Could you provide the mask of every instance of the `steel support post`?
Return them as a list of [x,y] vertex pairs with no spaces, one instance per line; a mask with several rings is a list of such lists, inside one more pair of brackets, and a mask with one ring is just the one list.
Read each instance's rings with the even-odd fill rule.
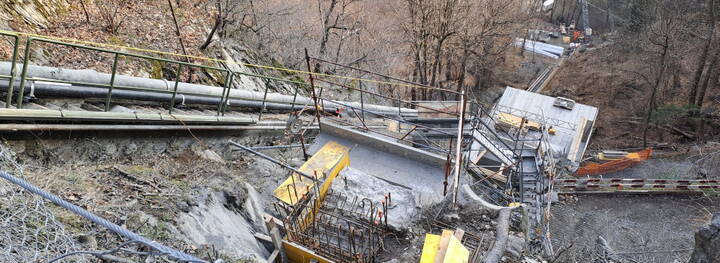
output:
[[32,37],[28,37],[26,43],[24,53],[23,69],[22,70],[21,77],[20,88],[17,100],[16,108],[19,109],[23,108],[22,107],[22,103],[24,94],[25,83],[27,78],[27,73],[29,65],[30,57],[30,51],[31,43],[33,39]]
[[183,64],[179,63],[178,64],[178,68],[176,74],[176,80],[174,86],[173,93],[170,104],[169,113],[172,114],[173,109],[174,109],[178,86],[180,81],[180,76],[182,72],[183,66]]
[[14,39],[13,53],[12,57],[12,61],[9,84],[7,93],[6,104],[6,108],[10,108],[11,107],[13,91],[14,86],[14,82],[16,74],[17,61],[17,57],[19,42],[19,37],[17,36],[12,36]]
[[314,78],[312,73],[313,73],[310,63],[310,59],[307,48],[304,50],[305,54],[306,64],[308,69],[309,75],[308,73],[310,83],[311,85],[312,95],[314,103],[316,119],[317,119],[318,125],[320,125],[320,110],[318,102],[318,98],[316,93],[315,90]]
[[457,204],[459,184],[460,177],[462,165],[462,147],[464,124],[466,103],[467,103],[465,91],[463,90],[460,94],[461,101],[460,108],[458,124],[458,136],[456,140],[456,158],[454,175],[453,184],[453,204]]
[[115,53],[112,67],[112,71],[111,75],[110,84],[108,88],[108,92],[105,101],[105,110],[106,112],[110,110],[110,105],[111,101],[112,91],[114,87],[118,61],[119,55],[118,53]]

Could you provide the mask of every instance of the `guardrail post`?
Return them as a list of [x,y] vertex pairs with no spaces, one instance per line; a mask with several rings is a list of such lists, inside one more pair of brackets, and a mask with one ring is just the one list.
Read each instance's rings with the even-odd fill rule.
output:
[[[402,100],[399,98],[401,97],[399,93],[397,96],[398,108],[397,106],[398,112],[398,118],[402,118],[402,114],[401,110]],[[398,127],[398,130],[400,130],[400,127]]]
[[226,103],[227,103],[225,100],[226,96],[226,92],[228,95],[227,95],[229,98],[229,91],[230,83],[232,82],[232,78],[233,74],[230,70],[226,70],[227,73],[225,78],[225,82],[223,86],[223,90],[222,94],[220,98],[220,101],[218,105],[218,110],[217,115],[220,116],[223,114],[223,109]]
[[266,107],[266,102],[267,96],[269,89],[269,87],[268,82],[265,82],[265,89],[262,103],[260,111],[258,118],[258,121],[261,120],[263,113]]
[[176,80],[174,86],[172,98],[170,104],[169,112],[171,115],[174,108],[175,102],[175,101],[177,93],[178,87],[180,80],[180,76],[182,72],[183,66],[185,64],[179,63],[178,64],[178,68],[176,74]]
[[110,110],[110,105],[111,101],[112,91],[114,87],[115,78],[116,76],[117,66],[119,55],[118,53],[115,53],[112,67],[112,71],[111,75],[110,84],[108,88],[108,92],[105,101],[105,110],[106,112]]
[[222,109],[222,110],[221,114],[223,117],[229,105],[229,95],[232,88],[235,74],[234,72],[230,72],[230,76],[229,81],[227,92],[226,92]]
[[361,108],[362,122],[365,123],[365,117],[364,100],[363,95],[364,93],[362,83],[361,79],[360,81],[359,79],[358,84],[360,91],[360,98]]
[[16,75],[17,57],[19,42],[19,37],[15,35],[11,37],[15,38],[14,39],[14,46],[13,50],[12,61],[9,84],[7,93],[8,92],[6,100],[6,108],[10,108],[12,101],[15,77]]
[[314,105],[315,109],[314,110],[316,114],[316,118],[318,123],[319,126],[320,124],[320,117],[321,115],[320,110],[321,110],[318,103],[318,97],[315,91],[314,78],[312,73],[312,69],[310,63],[310,58],[307,49],[305,49],[305,57],[308,70],[309,74],[308,74],[311,86],[312,93],[312,97],[314,101]]
[[24,56],[23,69],[21,74],[21,78],[19,94],[18,96],[16,108],[21,109],[22,108],[22,104],[26,79],[28,67],[30,56],[30,48],[33,37],[28,37],[27,40],[24,52]]
[[295,90],[292,103],[291,104],[291,111],[293,112],[295,111],[295,107],[296,101],[298,95],[299,89],[300,86],[304,86],[305,85],[297,85],[295,88]]

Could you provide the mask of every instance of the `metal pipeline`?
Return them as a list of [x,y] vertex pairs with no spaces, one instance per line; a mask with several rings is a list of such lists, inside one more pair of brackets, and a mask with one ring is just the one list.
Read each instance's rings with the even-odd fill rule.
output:
[[[27,81],[23,96],[31,95],[35,97],[48,98],[56,97],[65,98],[104,98],[107,96],[108,88],[91,86],[77,85],[40,81]],[[112,99],[147,101],[170,103],[172,100],[172,94],[158,91],[136,90],[112,89]],[[178,94],[175,98],[175,105],[189,104],[212,105],[220,105],[220,97],[208,97],[193,95]],[[261,101],[254,101],[235,99],[228,99],[228,105],[232,107],[262,108],[263,104]],[[269,102],[264,104],[266,109],[277,110],[300,110],[306,106],[299,104],[291,105],[293,104],[271,103]],[[7,92],[9,85],[9,80],[0,80],[0,91]],[[13,90],[16,95],[19,90],[19,81],[16,81]],[[336,108],[325,107],[325,111],[334,111]]]
[[[101,85],[108,85],[112,75],[91,70],[79,70],[30,65],[27,70],[27,78],[44,79],[75,83],[83,83],[87,85],[74,85],[71,87],[90,87],[94,84]],[[261,107],[264,99],[268,109],[289,110],[292,103],[300,105],[314,105],[313,99],[298,95],[296,99],[291,95],[286,95],[274,92],[268,93],[252,91],[241,89],[230,89],[229,95],[231,106],[236,102],[238,106],[245,105],[252,107]],[[130,87],[148,90],[155,90],[168,94],[173,91],[175,82],[161,79],[142,78],[116,74],[114,81],[115,87]],[[224,89],[220,87],[178,82],[177,88],[178,94],[191,94],[198,97],[214,98],[215,104],[219,104],[219,98],[223,95]],[[388,106],[365,104],[364,108],[369,111],[398,114],[398,108]],[[0,62],[0,75],[10,75],[12,63],[8,62]],[[401,108],[402,115],[407,117],[417,116],[417,109]],[[327,109],[336,109],[342,106],[327,101],[323,106]],[[24,64],[16,64],[16,72],[22,72]],[[342,102],[351,105],[360,107],[360,103],[354,102]],[[123,88],[115,88],[112,96],[116,97],[116,89],[120,92]],[[106,88],[99,88],[106,91]]]

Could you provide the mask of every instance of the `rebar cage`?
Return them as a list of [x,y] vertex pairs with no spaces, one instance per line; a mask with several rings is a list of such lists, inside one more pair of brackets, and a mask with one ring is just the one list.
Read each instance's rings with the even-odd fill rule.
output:
[[385,196],[385,200],[377,202],[364,198],[355,197],[350,198],[335,192],[329,192],[323,203],[315,194],[294,206],[284,222],[287,233],[287,240],[303,246],[313,251],[319,255],[337,262],[369,263],[374,262],[376,257],[383,246],[384,240],[390,230],[387,224],[387,209],[390,196]]

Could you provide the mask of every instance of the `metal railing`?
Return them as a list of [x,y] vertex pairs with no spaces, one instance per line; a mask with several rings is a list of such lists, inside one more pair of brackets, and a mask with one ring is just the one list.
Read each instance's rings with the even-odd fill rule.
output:
[[[343,106],[344,110],[353,113],[346,118],[339,116],[332,116],[328,119],[365,132],[374,134],[408,144],[413,147],[418,148],[446,156],[444,190],[444,194],[448,194],[449,178],[452,173],[453,187],[457,187],[462,169],[462,158],[465,146],[463,144],[466,110],[468,100],[464,90],[458,91],[434,87],[416,83],[354,67],[313,57],[306,55],[307,69],[310,73],[311,87],[316,107],[323,108],[325,102]],[[356,78],[349,79],[345,84],[329,78],[324,74],[314,75],[313,63],[320,65],[327,64],[360,73],[364,76],[379,78],[366,81]],[[441,102],[448,107],[431,107],[420,102],[404,99],[401,92],[418,94],[418,90],[432,91],[439,97],[459,98],[459,100]],[[452,119],[453,124],[457,123],[456,131],[449,132],[445,129],[407,119],[408,111],[417,114],[417,118],[436,118],[440,116]],[[329,97],[324,89],[333,89],[339,91],[349,90],[359,92],[360,105],[351,105]],[[367,116],[389,120],[397,123],[397,130],[391,131],[382,131],[368,128],[366,121]],[[367,108],[366,104],[370,99],[375,103],[397,106],[397,114],[377,112]],[[433,132],[444,136],[439,139],[430,139],[423,137],[423,132]],[[409,84],[402,86],[385,86],[381,84],[391,80]],[[316,111],[318,123],[321,117],[320,111]],[[453,189],[453,194],[456,195],[457,189]]]
[[[15,83],[19,76],[20,81],[15,107],[19,109],[23,107],[24,92],[27,81],[49,81],[59,83],[100,87],[107,88],[107,94],[104,100],[104,110],[109,112],[112,101],[112,91],[116,89],[140,91],[150,91],[168,94],[172,94],[168,110],[170,114],[175,107],[176,99],[179,95],[189,95],[220,99],[217,108],[217,115],[224,115],[227,109],[230,91],[234,86],[233,80],[236,76],[241,75],[275,81],[280,81],[300,86],[308,86],[303,82],[243,72],[232,71],[226,67],[222,68],[163,58],[82,45],[38,37],[27,36],[25,40],[22,61],[22,70],[18,76],[17,72],[18,64],[18,56],[20,52],[21,34],[0,32],[0,35],[11,38],[13,43],[12,62],[10,75],[0,75],[0,79],[9,79],[9,85],[5,102],[6,109],[12,107]],[[110,82],[106,84],[81,82],[77,81],[52,80],[28,77],[28,69],[31,63],[32,51],[36,43],[50,44],[113,55],[113,60],[110,75]],[[118,66],[121,57],[136,58],[176,65],[175,78],[172,91],[117,85],[115,81],[118,72]],[[183,70],[194,68],[219,72],[223,79],[222,91],[221,95],[213,95],[191,92],[179,92],[178,88]],[[262,104],[261,114],[264,110],[269,89],[269,85],[265,85],[264,97]],[[295,98],[298,92],[296,88]]]

